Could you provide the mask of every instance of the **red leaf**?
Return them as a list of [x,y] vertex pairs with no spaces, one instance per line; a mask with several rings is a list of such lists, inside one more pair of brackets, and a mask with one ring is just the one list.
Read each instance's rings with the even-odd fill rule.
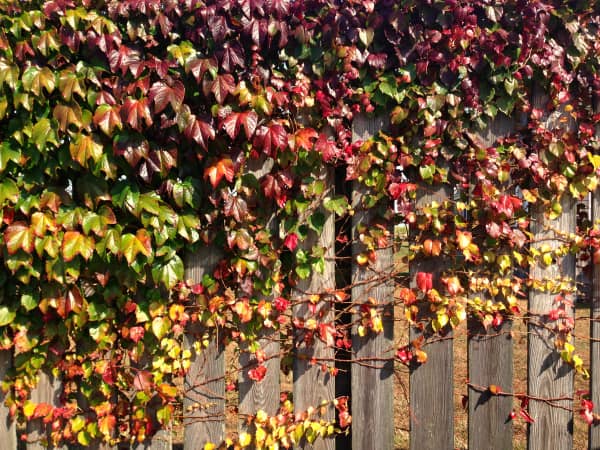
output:
[[259,382],[263,380],[266,374],[267,370],[265,366],[261,365],[260,365],[255,368],[248,371],[248,377],[252,380]]
[[223,120],[222,125],[226,132],[230,137],[231,139],[235,139],[238,135],[241,126],[243,126],[247,138],[250,139],[254,133],[258,122],[258,115],[253,111],[248,111],[246,112],[232,112]]
[[318,138],[315,144],[315,150],[321,153],[323,161],[328,162],[332,161],[340,155],[340,150],[337,146],[335,142],[327,137],[324,133],[321,133]]
[[129,331],[129,335],[130,339],[136,343],[143,339],[145,332],[145,330],[143,326],[133,326],[135,327],[131,327]]
[[203,88],[204,94],[208,96],[209,93],[213,93],[217,102],[222,105],[224,101],[228,94],[234,92],[235,88],[235,81],[234,77],[230,74],[217,75],[217,77],[212,81],[204,80],[203,84]]
[[416,275],[416,280],[417,286],[421,291],[426,292],[430,291],[432,288],[432,274],[430,273],[422,272],[418,272]]
[[218,62],[213,56],[212,58],[196,59],[189,63],[189,69],[199,84],[201,82],[206,71],[216,71],[218,68]]
[[155,103],[154,112],[159,113],[165,109],[169,103],[174,111],[178,111],[185,97],[185,87],[181,81],[175,81],[172,86],[170,86],[163,82],[160,81],[153,84],[149,92],[149,100]]
[[288,143],[287,133],[284,127],[278,124],[276,124],[269,126],[261,126],[257,131],[253,143],[254,147],[261,149],[263,153],[270,156],[274,156],[274,150],[282,150],[286,148]]
[[139,51],[125,45],[120,45],[118,49],[112,51],[108,54],[109,64],[113,72],[120,70],[122,75],[126,74],[128,69],[135,78],[139,77],[144,68]]
[[286,237],[284,241],[284,246],[288,248],[290,251],[294,251],[297,246],[298,242],[298,235],[295,233],[291,233],[286,236]]
[[223,158],[217,162],[213,165],[206,168],[204,172],[204,178],[209,179],[211,184],[215,189],[224,176],[228,182],[232,182],[235,174],[234,169],[233,161],[229,158]]
[[525,409],[520,409],[519,413],[524,420],[529,423],[533,423],[535,422],[534,420]]
[[147,126],[151,126],[153,122],[147,98],[139,100],[128,97],[125,101],[121,108],[121,116],[124,122],[128,123],[132,128],[138,131],[142,131],[142,122],[144,121]]
[[312,128],[302,128],[296,132],[294,137],[295,139],[295,145],[296,149],[299,147],[307,150],[311,150],[313,146],[313,140],[318,137],[318,133]]
[[234,41],[233,43],[228,42],[223,45],[222,51],[216,53],[220,56],[221,66],[226,72],[230,72],[237,67],[243,68],[245,64],[243,53],[243,49],[241,47],[238,43]]

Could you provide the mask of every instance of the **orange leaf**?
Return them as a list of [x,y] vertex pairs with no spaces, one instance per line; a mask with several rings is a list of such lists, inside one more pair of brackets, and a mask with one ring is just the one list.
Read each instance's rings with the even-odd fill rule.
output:
[[235,175],[233,161],[229,158],[224,158],[213,165],[206,168],[204,174],[204,178],[209,179],[212,186],[216,188],[224,176],[228,182],[232,182]]

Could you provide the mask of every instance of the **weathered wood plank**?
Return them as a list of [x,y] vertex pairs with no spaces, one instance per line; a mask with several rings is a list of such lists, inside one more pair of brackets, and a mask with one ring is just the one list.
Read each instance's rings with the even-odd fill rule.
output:
[[[239,431],[253,433],[253,429],[247,426],[246,417],[250,415],[254,415],[260,410],[264,411],[271,416],[276,414],[279,406],[280,394],[280,361],[279,356],[280,350],[279,333],[265,327],[261,332],[261,337],[259,341],[260,348],[264,351],[266,358],[263,364],[267,369],[265,377],[261,382],[254,382],[248,375],[248,370],[256,366],[256,356],[248,352],[248,343],[240,343],[241,352],[239,360],[241,369],[238,382],[239,392],[239,404],[238,411],[240,416]],[[255,176],[259,181],[265,174],[270,173],[274,165],[274,160],[270,158],[261,158],[249,162],[247,170]],[[274,236],[277,229],[276,218],[273,216],[269,218],[267,226]],[[273,298],[272,294],[265,297],[268,302],[272,302]]]
[[[9,410],[4,405],[6,395],[0,390],[0,442],[2,442],[2,448],[6,448],[6,450],[16,450],[17,446],[16,423],[10,419]],[[6,377],[8,371],[12,366],[12,355],[10,351],[0,351],[0,381]]]
[[[332,322],[334,318],[334,310],[331,298],[331,293],[335,288],[335,264],[334,260],[335,240],[335,224],[333,214],[325,210],[321,210],[325,217],[325,222],[321,235],[317,236],[312,232],[306,240],[298,246],[309,252],[315,246],[323,248],[325,260],[323,274],[313,271],[307,279],[299,281],[294,291],[294,301],[293,316],[303,321],[314,317],[319,324]],[[296,412],[304,412],[310,407],[317,407],[324,401],[333,402],[335,394],[335,378],[327,371],[321,370],[319,359],[328,366],[333,366],[334,350],[315,336],[312,342],[308,346],[304,341],[306,331],[298,328],[295,332],[295,339],[296,351],[293,369],[293,385],[294,407]],[[302,442],[299,448],[319,450],[334,450],[335,440],[331,438],[322,439],[318,438],[313,445]],[[320,175],[326,186],[333,186],[334,181],[332,170],[324,169]],[[321,296],[317,304],[317,312],[313,315],[309,310],[308,304],[312,294]],[[326,413],[322,418],[326,420],[334,420],[334,410],[332,405],[326,408]],[[315,358],[318,364],[311,364],[311,358]]]
[[[428,358],[426,363],[411,369],[410,376],[410,450],[423,450],[450,449],[454,448],[454,432],[453,379],[453,342],[452,333],[448,332],[442,339],[436,336],[424,344],[422,348],[427,354]],[[442,273],[448,266],[449,262],[437,257],[426,259],[416,259],[410,262],[410,271],[411,287],[416,287],[415,277],[418,272],[427,272],[433,274],[433,288],[441,289],[440,277]],[[426,185],[419,184],[417,192],[416,205],[417,210],[429,205],[434,201],[441,202],[451,197],[452,191],[448,185],[434,187]],[[423,335],[418,329],[411,326],[410,335],[411,342]]]
[[[528,332],[528,393],[532,396],[549,398],[572,397],[574,377],[572,368],[561,359],[559,351],[555,350],[553,333],[545,327],[544,315],[556,306],[555,301],[556,295],[531,289],[529,295],[529,312],[535,318],[529,321]],[[535,422],[528,427],[529,450],[539,450],[551,448],[570,449],[573,444],[573,413],[539,401],[530,401],[529,412]],[[534,245],[538,247],[544,243],[556,249],[560,244],[553,230],[559,230],[564,233],[575,233],[576,221],[575,200],[567,193],[561,198],[562,214],[557,220],[550,220],[539,205],[532,208],[531,230],[533,237]],[[570,254],[561,258],[546,268],[538,264],[530,268],[530,276],[534,279],[554,279],[561,277],[575,278],[575,256]],[[548,127],[564,127],[565,131],[573,124],[560,122],[560,114],[554,113],[551,117],[545,118],[545,122]],[[533,105],[545,111],[547,97],[538,89],[534,94]],[[555,401],[554,404],[572,408],[572,400]],[[571,308],[566,308],[567,314],[572,316],[574,312]]]
[[[600,264],[594,264],[593,269],[591,311],[590,336],[591,340],[590,345],[591,376],[590,385],[591,400],[594,404],[594,412],[597,414],[600,410]],[[589,450],[595,450],[600,449],[600,424],[594,424],[589,427]],[[597,189],[592,195],[592,202],[591,206],[592,214],[592,222],[595,224],[600,221],[600,193]],[[600,99],[596,99],[595,111],[600,112]],[[600,135],[600,127],[596,127],[596,135]]]
[[[383,332],[376,334],[369,331],[365,336],[360,336],[357,329],[360,318],[360,313],[355,314],[352,335],[352,346],[354,358],[360,361],[352,365],[351,373],[352,395],[351,399],[352,429],[352,450],[368,449],[389,450],[394,449],[393,375],[394,339],[393,332],[393,231],[389,230],[389,246],[376,250],[376,262],[366,267],[359,266],[356,262],[356,257],[366,249],[359,239],[359,230],[361,225],[368,225],[373,216],[373,212],[363,206],[364,196],[368,193],[365,187],[354,182],[352,201],[354,212],[352,224],[352,248],[353,258],[351,295],[353,304],[366,304],[371,298],[376,300],[382,320]],[[370,118],[358,115],[353,121],[353,140],[367,140],[385,126],[385,119],[381,117]]]
[[[132,446],[132,450],[172,450],[173,446],[172,444],[173,436],[171,430],[161,430],[153,436],[152,440]],[[105,450],[105,447],[100,446],[97,450]],[[114,447],[106,447],[106,450],[111,449]]]
[[[184,445],[186,450],[194,450],[203,447],[208,442],[218,445],[224,440],[225,430],[225,368],[224,349],[218,338],[211,340],[208,347],[196,352],[194,342],[198,340],[204,330],[197,328],[191,328],[185,336],[185,346],[192,351],[192,363],[184,381],[184,397],[183,402],[184,424]],[[211,273],[222,256],[221,250],[208,245],[195,253],[187,255],[185,277],[197,283],[201,281],[205,273]]]
[[[513,344],[510,332],[512,323],[506,322],[498,329],[485,330],[478,321],[469,324],[468,354],[469,380],[473,385],[487,387],[491,385],[496,385],[504,391],[512,391],[513,373]],[[492,442],[494,449],[512,449],[513,428],[512,421],[508,420],[512,407],[513,399],[509,396],[499,396],[491,395],[489,391],[482,391],[470,388],[468,392],[469,404],[469,450],[489,449]]]
[[[37,403],[45,403],[56,406],[60,405],[59,397],[61,390],[61,384],[60,380],[46,373],[39,374],[39,381],[37,385],[33,390],[30,397],[32,402]],[[30,421],[27,425],[27,450],[57,449],[66,450],[66,446],[56,447],[48,444],[49,440],[49,425],[43,424],[41,419],[38,419]]]
[[[505,391],[511,391],[513,384],[513,344],[510,332],[511,328],[511,322],[504,322],[500,328],[485,330],[479,321],[470,320],[468,324],[468,370],[470,384],[486,387],[492,385],[498,386]],[[512,421],[508,420],[512,407],[513,398],[506,396],[493,396],[487,391],[469,388],[468,394],[469,408],[468,424],[469,450],[488,449],[492,442],[495,449],[512,449],[513,425]],[[508,135],[514,128],[514,121],[500,113],[491,123],[482,135],[482,142],[487,146],[493,145],[497,138]]]

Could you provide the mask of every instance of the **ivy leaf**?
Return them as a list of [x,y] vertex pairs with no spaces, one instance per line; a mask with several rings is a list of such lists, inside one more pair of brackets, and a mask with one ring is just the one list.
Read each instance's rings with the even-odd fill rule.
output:
[[218,67],[218,63],[215,57],[210,57],[212,58],[196,59],[192,60],[189,64],[188,67],[198,83],[202,81],[204,75],[207,71],[211,72],[216,73]]
[[119,135],[113,144],[113,147],[115,155],[124,157],[132,168],[137,166],[141,159],[147,159],[149,154],[149,143],[139,135]]
[[307,150],[311,150],[313,146],[313,140],[317,139],[319,135],[313,128],[302,128],[295,133],[294,138],[295,146],[296,150],[300,148]]
[[132,233],[123,234],[121,238],[121,252],[130,265],[134,262],[138,254],[140,253],[150,259],[152,256],[152,246],[151,237],[146,229],[139,229],[135,235],[131,234]]
[[349,204],[347,198],[344,196],[336,196],[332,198],[325,198],[323,205],[326,210],[335,212],[339,216],[343,216],[348,209]]
[[43,118],[35,124],[32,129],[31,137],[38,150],[45,150],[47,143],[51,143],[58,146],[55,130],[51,123],[49,119]]
[[4,141],[0,146],[0,173],[4,171],[9,163],[11,161],[18,165],[21,159],[21,153],[19,149],[13,149],[9,141]]
[[242,47],[238,43],[234,41],[233,43],[226,42],[223,46],[221,51],[216,53],[219,55],[221,66],[226,72],[230,72],[237,67],[243,68],[245,64]]
[[196,119],[191,122],[189,126],[185,128],[184,135],[189,139],[191,139],[198,143],[204,150],[208,150],[208,140],[215,140],[215,131],[211,124],[200,119]]
[[37,96],[42,96],[42,89],[45,89],[48,94],[51,94],[54,90],[56,83],[55,75],[49,67],[40,68],[36,66],[32,66],[23,73],[22,79],[23,87],[26,92],[31,92]]
[[12,323],[16,316],[16,311],[11,310],[8,306],[3,305],[1,306],[0,307],[0,327],[8,325]]
[[170,103],[172,110],[178,111],[185,97],[185,89],[183,83],[180,81],[175,81],[172,86],[170,86],[164,82],[158,81],[151,86],[149,93],[149,100],[154,103],[154,111],[156,114],[162,112]]
[[108,59],[110,67],[113,72],[120,70],[122,75],[126,74],[128,69],[136,79],[144,68],[139,51],[126,45],[120,45],[118,49],[111,50],[108,55]]
[[184,276],[184,266],[183,262],[179,256],[173,255],[174,256],[164,263],[154,264],[152,270],[152,276],[155,283],[161,283],[168,289],[172,289],[176,286],[178,282],[182,280]]
[[219,184],[223,177],[225,177],[227,181],[232,182],[235,174],[234,169],[233,161],[229,158],[223,158],[212,165],[207,167],[204,172],[204,178],[209,179],[212,186],[214,189]]
[[238,135],[241,126],[243,126],[247,138],[250,139],[254,133],[258,122],[258,115],[253,111],[248,111],[246,112],[232,112],[223,120],[222,125],[226,132],[230,137],[231,139],[235,139]]
[[220,75],[217,75],[215,79],[211,81],[205,80],[203,82],[203,87],[204,93],[207,97],[212,92],[218,104],[222,105],[224,102],[227,95],[234,92],[235,88],[235,81],[234,77],[230,74],[224,74]]
[[20,249],[29,254],[33,252],[34,249],[35,235],[33,231],[26,222],[15,222],[8,226],[4,232],[4,242],[7,248],[8,254],[13,255]]
[[76,94],[82,99],[86,99],[85,93],[78,76],[72,69],[66,69],[60,72],[58,83],[58,88],[64,100],[69,101],[73,100],[73,95]]
[[283,126],[278,124],[274,124],[270,126],[261,126],[257,131],[253,143],[254,147],[261,149],[263,153],[270,156],[274,156],[276,150],[282,150],[286,148],[288,144],[288,136],[287,132]]
[[64,233],[62,248],[62,254],[66,263],[74,259],[77,254],[81,255],[85,260],[89,260],[93,255],[95,247],[95,243],[93,237],[86,236],[77,231],[68,231]]
[[73,124],[77,129],[81,129],[83,127],[82,116],[82,110],[77,103],[71,105],[59,104],[56,105],[53,111],[53,116],[58,122],[60,131],[66,132],[69,126]]
[[103,131],[108,137],[112,137],[115,128],[122,129],[122,123],[119,110],[119,107],[113,106],[106,104],[102,104],[97,108],[93,117],[93,123]]
[[83,167],[87,167],[87,161],[91,158],[94,162],[98,162],[102,156],[103,152],[103,146],[94,135],[90,135],[78,134],[70,146],[70,151],[71,157]]
[[147,98],[139,100],[129,97],[124,102],[120,110],[122,120],[128,124],[134,129],[138,131],[142,131],[143,121],[149,128],[153,123],[153,121]]

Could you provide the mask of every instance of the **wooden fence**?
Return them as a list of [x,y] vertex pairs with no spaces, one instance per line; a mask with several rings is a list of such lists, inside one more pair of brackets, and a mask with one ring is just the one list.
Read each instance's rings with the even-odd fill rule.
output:
[[[390,450],[399,447],[394,438],[394,333],[393,281],[384,275],[392,272],[394,261],[393,249],[378,250],[376,265],[368,267],[353,264],[350,274],[352,302],[364,302],[368,296],[385,301],[382,305],[384,331],[377,335],[360,336],[355,328],[352,333],[352,363],[348,373],[335,377],[310,362],[311,358],[333,361],[335,355],[333,349],[318,341],[314,347],[297,349],[293,366],[293,391],[295,407],[299,412],[333,399],[340,394],[350,394],[352,419],[351,436],[334,439],[317,439],[313,444],[303,443],[300,447],[321,450]],[[509,390],[513,384],[513,351],[510,322],[505,322],[500,329],[485,330],[477,323],[468,323],[468,375],[471,386],[468,393],[468,445],[470,449],[507,449],[513,447],[513,424],[509,418],[514,403],[511,396],[494,395],[475,387],[495,385]],[[529,410],[534,422],[529,425],[528,449],[568,449],[573,447],[573,404],[563,398],[573,398],[573,370],[563,363],[542,323],[530,321],[528,348],[528,394],[547,401],[530,401]],[[410,371],[410,408],[400,413],[410,417],[410,449],[454,449],[453,347],[452,334],[427,343],[422,347],[428,354],[428,362]],[[133,445],[135,449],[162,450],[181,448],[188,450],[203,449],[206,442],[221,442],[225,437],[225,349],[214,341],[204,352],[195,355],[184,384],[183,410],[194,410],[193,419],[184,420],[183,431],[176,436],[167,430],[160,433],[150,442]],[[261,341],[266,354],[267,376],[260,382],[251,381],[246,372],[240,370],[238,412],[251,415],[261,409],[270,415],[276,414],[279,406],[281,379],[278,340],[266,334]],[[324,210],[325,218],[324,232],[312,241],[302,244],[310,247],[316,244],[326,249],[326,267],[322,274],[315,274],[297,286],[296,300],[301,300],[312,292],[328,292],[336,288],[335,246],[336,224],[332,214]],[[600,322],[594,319],[600,315],[600,283],[595,282],[591,310],[591,399],[600,405]],[[566,231],[575,231],[575,208],[573,200],[564,200],[564,215],[554,224],[533,209],[532,231],[536,237],[542,237],[550,224]],[[0,448],[5,450],[45,448],[37,442],[21,442],[14,423],[10,422],[6,408],[0,408]],[[219,249],[207,248],[197,254],[188,255],[186,277],[199,283],[205,272],[212,269],[220,256]],[[33,400],[57,404],[58,381],[44,375],[33,395]],[[560,274],[575,277],[575,258],[567,257],[558,265],[543,269],[533,268],[531,276],[546,277]],[[354,139],[365,139],[386,125],[380,118],[362,118],[354,123]],[[513,122],[505,118],[496,120],[480,138],[489,145],[512,129]],[[452,262],[441,259],[433,261],[418,261],[410,266],[411,281],[418,271],[442,272]],[[529,296],[529,310],[544,315],[552,306],[552,296],[532,291]],[[446,186],[435,191],[419,191],[417,204],[422,206],[453,194]],[[356,237],[358,225],[368,220],[370,211],[358,210],[353,217],[353,255],[364,250]],[[32,422],[26,427],[28,441],[36,440],[45,433],[43,424]],[[600,426],[591,426],[589,430],[589,449],[600,449]],[[320,302],[322,317],[328,319],[336,313],[332,302]],[[353,187],[352,202],[357,208],[364,193],[358,185]],[[10,366],[11,356],[4,352],[0,366],[0,378]],[[600,198],[594,196],[592,206],[593,219],[600,219]],[[301,318],[307,314],[305,302],[298,302],[292,313]],[[242,351],[239,366],[250,367],[255,361]],[[320,177],[329,185],[334,185],[334,174],[324,170]],[[324,417],[334,419],[334,410],[329,406]],[[596,266],[594,278],[600,281],[600,266]],[[244,422],[239,421],[239,432],[248,430]],[[411,339],[418,337],[419,331],[411,329]],[[109,450],[110,446],[98,444],[94,448]]]

